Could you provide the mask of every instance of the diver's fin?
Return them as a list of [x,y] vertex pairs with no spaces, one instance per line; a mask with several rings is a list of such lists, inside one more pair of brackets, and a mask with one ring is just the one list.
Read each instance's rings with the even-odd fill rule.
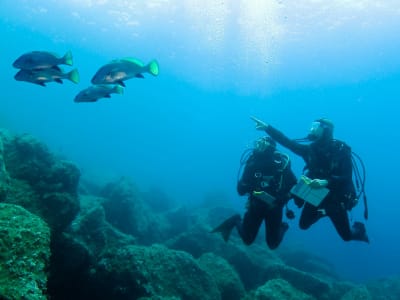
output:
[[367,234],[366,231],[365,225],[363,223],[359,222],[356,221],[352,226],[352,235],[354,240],[363,241],[369,243],[369,239]]
[[227,219],[211,231],[211,233],[216,233],[214,232],[221,233],[221,234],[225,242],[227,242],[228,241],[233,228],[239,224],[241,220],[241,219],[240,215],[237,214]]

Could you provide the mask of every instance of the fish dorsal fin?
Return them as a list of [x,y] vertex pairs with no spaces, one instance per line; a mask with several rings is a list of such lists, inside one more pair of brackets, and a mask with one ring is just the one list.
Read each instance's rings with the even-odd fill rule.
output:
[[144,63],[139,60],[135,58],[128,57],[126,58],[120,59],[123,61],[129,62],[137,65],[141,67],[144,67],[145,66]]

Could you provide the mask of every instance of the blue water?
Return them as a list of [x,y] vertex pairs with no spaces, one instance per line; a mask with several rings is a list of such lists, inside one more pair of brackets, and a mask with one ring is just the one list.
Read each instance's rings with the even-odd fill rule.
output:
[[[305,136],[312,120],[327,116],[335,122],[335,137],[344,140],[362,157],[367,168],[367,191],[370,215],[367,225],[371,244],[341,241],[329,220],[320,221],[307,231],[297,230],[297,219],[290,223],[291,227],[281,247],[303,247],[333,262],[342,278],[361,281],[399,274],[400,263],[398,178],[400,145],[399,141],[400,49],[400,3],[396,1],[261,1],[253,0],[209,1],[181,0],[135,1],[83,1],[1,0],[0,7],[1,56],[0,60],[1,82],[0,125],[17,133],[28,132],[43,141],[55,152],[73,161],[81,168],[83,177],[103,182],[121,175],[131,176],[142,190],[154,186],[162,188],[172,197],[183,203],[193,204],[201,201],[210,193],[220,193],[228,204],[242,210],[245,199],[236,195],[236,177],[241,153],[262,133],[256,131],[249,116],[254,115],[268,122],[294,138]],[[98,68],[112,59],[127,56],[135,57],[145,62],[156,58],[160,65],[160,76],[128,80],[124,95],[113,95],[111,99],[102,99],[96,103],[74,103],[73,99],[80,90],[89,86],[91,78]],[[16,70],[10,65],[21,54],[35,50],[45,50],[62,54],[71,49],[82,80],[77,86],[66,80],[63,85],[51,83],[44,87],[13,80]],[[300,175],[304,162],[292,155],[294,170]],[[359,205],[352,214],[354,220],[362,220],[363,205]]]

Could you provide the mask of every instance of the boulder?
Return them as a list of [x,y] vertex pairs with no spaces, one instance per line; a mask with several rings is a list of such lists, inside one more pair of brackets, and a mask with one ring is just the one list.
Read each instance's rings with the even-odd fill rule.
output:
[[46,223],[37,216],[32,214],[20,206],[10,204],[0,203],[0,257],[1,261],[0,272],[0,299],[28,299],[32,300],[47,299],[46,295],[47,281],[47,269],[50,257],[50,230]]
[[292,286],[291,284],[286,281],[282,279],[273,279],[268,281],[263,285],[258,288],[253,292],[248,295],[245,299],[248,300],[316,300],[316,298],[306,294]]
[[240,300],[245,294],[245,290],[239,276],[233,267],[223,258],[212,253],[206,253],[201,256],[198,260],[199,265],[206,271],[211,274],[217,284],[219,290],[221,294],[221,300]]
[[74,218],[79,210],[79,201],[77,191],[78,184],[80,176],[80,172],[76,166],[70,162],[61,159],[52,154],[46,146],[31,136],[26,134],[20,135],[12,135],[3,131],[0,131],[0,138],[3,144],[3,161],[10,179],[9,179],[7,195],[3,201],[9,203],[20,205],[40,217],[47,222],[53,231],[60,232],[66,228]]
[[137,299],[143,297],[147,297],[151,299],[161,299],[175,297],[179,299],[194,300],[201,299],[208,300],[217,300],[221,298],[217,285],[212,276],[202,269],[192,256],[185,252],[172,250],[160,245],[154,245],[150,247],[136,246],[132,245],[115,249],[110,249],[103,254],[97,263],[96,270],[93,279],[95,282],[94,286],[102,288],[101,293],[97,290],[96,295],[102,294],[101,298],[96,297],[96,299]]

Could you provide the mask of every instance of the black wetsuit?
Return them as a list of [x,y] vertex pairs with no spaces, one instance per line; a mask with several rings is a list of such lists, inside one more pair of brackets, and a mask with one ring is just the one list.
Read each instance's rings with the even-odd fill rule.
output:
[[[275,151],[275,153],[267,152],[260,152],[262,153],[253,152],[247,161],[242,175],[237,186],[238,193],[241,195],[249,194],[247,210],[241,223],[236,226],[241,237],[244,243],[248,245],[252,243],[255,239],[262,221],[265,221],[266,239],[268,246],[272,249],[278,247],[288,226],[286,223],[282,223],[282,215],[283,207],[291,197],[290,190],[296,183],[296,178],[290,167],[290,162],[288,157],[279,152]],[[272,207],[267,204],[253,195],[253,191],[264,191],[276,198],[276,204]]]
[[355,188],[352,179],[352,171],[351,148],[344,143],[338,140],[330,139],[305,145],[289,139],[281,132],[269,125],[266,131],[269,135],[279,143],[304,159],[307,171],[306,175],[312,179],[326,179],[328,182],[327,188],[330,190],[328,194],[318,207],[305,203],[300,219],[299,225],[301,229],[307,229],[316,222],[323,216],[328,216],[334,225],[338,233],[344,241],[357,240],[361,240],[365,241],[366,237],[365,232],[351,230],[347,209],[351,209],[356,197]]

